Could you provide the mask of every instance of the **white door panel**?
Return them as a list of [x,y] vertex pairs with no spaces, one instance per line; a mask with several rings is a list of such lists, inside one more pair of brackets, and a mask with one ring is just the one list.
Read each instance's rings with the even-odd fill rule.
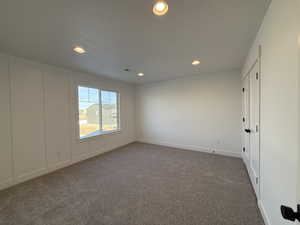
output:
[[259,131],[260,127],[260,88],[259,69],[259,65],[258,60],[248,74],[243,80],[243,124],[242,128],[243,143],[243,157],[247,165],[248,172],[256,194],[259,199],[259,195],[260,159],[260,135]]
[[250,135],[244,131],[249,128],[250,119],[249,110],[249,76],[247,76],[243,81],[243,123],[242,127],[243,137],[243,158],[248,162],[246,162],[248,165],[250,154]]
[[259,110],[260,104],[260,90],[259,73],[259,69],[258,62],[257,62],[252,69],[249,75],[250,83],[250,139],[250,171],[251,175],[250,176],[256,193],[258,197],[259,195],[259,172],[260,168],[259,162],[260,164],[260,158],[259,133],[259,120],[260,108]]

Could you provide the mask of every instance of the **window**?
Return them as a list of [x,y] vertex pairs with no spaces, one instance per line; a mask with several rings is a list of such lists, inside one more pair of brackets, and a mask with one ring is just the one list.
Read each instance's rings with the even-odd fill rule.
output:
[[109,131],[116,130],[118,127],[118,115],[117,94],[116,92],[108,91],[101,91],[102,114],[102,127],[103,131]]
[[79,86],[78,89],[79,125],[79,133],[80,139],[100,135],[104,133],[111,132],[115,131],[119,129],[119,106],[118,108],[119,95],[117,92],[113,91],[100,90],[95,88],[83,87]]

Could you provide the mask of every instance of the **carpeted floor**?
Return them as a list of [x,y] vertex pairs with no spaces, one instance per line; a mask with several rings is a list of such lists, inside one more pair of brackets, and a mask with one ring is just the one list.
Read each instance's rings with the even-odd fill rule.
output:
[[0,192],[0,225],[7,225],[264,225],[256,204],[256,200],[244,167],[240,159],[195,152],[139,143],[135,143],[83,162]]

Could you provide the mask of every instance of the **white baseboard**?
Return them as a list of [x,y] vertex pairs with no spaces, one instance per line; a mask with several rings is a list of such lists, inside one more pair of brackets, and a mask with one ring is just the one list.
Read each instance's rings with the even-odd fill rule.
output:
[[130,142],[123,144],[119,146],[115,146],[111,148],[104,151],[102,150],[97,152],[93,152],[88,154],[81,155],[77,158],[76,158],[72,161],[68,160],[68,161],[61,162],[52,166],[48,168],[43,168],[29,173],[23,174],[21,176],[14,178],[16,179],[11,178],[1,183],[0,184],[0,191],[18,184],[38,177],[44,175],[48,174],[55,171],[69,166],[84,160],[100,155],[104,153],[112,151],[118,148],[120,148],[132,143],[136,141],[130,141]]
[[263,204],[261,200],[258,200],[258,206],[262,215],[263,219],[265,223],[265,225],[271,225],[270,220]]
[[101,149],[101,151],[97,151],[88,153],[86,154],[82,154],[74,158],[71,164],[71,165],[87,159],[103,154],[114,150],[118,148],[120,148],[128,145],[137,141],[131,141],[129,142],[128,142],[119,146],[119,145],[111,147],[112,148],[104,149],[106,150]]
[[57,170],[61,169],[68,166],[72,164],[72,161],[70,160],[66,160],[68,161],[63,161],[58,163],[54,165],[50,165],[48,169],[48,173],[50,173]]
[[[262,200],[258,199],[257,201],[258,207],[260,211],[264,221],[265,225],[271,225],[271,223],[268,215],[263,204]],[[253,186],[254,185],[251,179],[251,176],[249,172],[249,162],[246,157],[243,157],[243,160],[249,177],[251,185]]]
[[225,150],[223,149],[212,148],[204,146],[186,145],[179,144],[173,143],[164,142],[147,139],[142,138],[144,139],[139,139],[138,142],[139,142],[158,145],[182,149],[195,151],[208,153],[220,155],[228,156],[232,157],[241,158],[241,154],[239,153],[234,152]]
[[[164,146],[176,148],[189,150],[203,152],[207,153],[216,154],[234,157],[243,158],[243,160],[248,170],[248,166],[247,161],[245,158],[244,159],[241,154],[234,152],[227,151],[220,149],[216,149],[202,146],[184,145],[171,143],[165,142],[155,141],[148,139],[139,139],[138,142],[146,143],[151,144]],[[265,225],[271,225],[270,220],[263,204],[261,200],[258,200],[257,202],[258,206],[263,218]]]
[[112,150],[104,151],[98,151],[85,154],[82,154],[74,158],[74,159],[71,164],[74,164],[88,159],[102,154],[110,151],[114,150],[113,148]]
[[[132,141],[114,148],[108,149],[107,151],[95,152],[83,155],[79,157],[72,161],[67,161],[59,163],[54,166],[47,169],[42,169],[23,175],[19,177],[14,180],[12,178],[8,179],[0,184],[0,190],[2,190],[26,181],[52,172],[57,170],[71,165],[76,163],[102,154],[108,152],[135,142],[136,141]],[[160,142],[147,139],[141,139],[137,141],[145,143],[165,146],[170,147],[183,149],[202,152],[222,155],[241,158],[241,155],[237,153],[223,150],[210,148],[202,146],[185,145],[177,144],[173,144],[165,142]],[[260,199],[257,203],[263,218],[265,225],[271,225],[270,220],[267,214],[264,205]],[[245,158],[244,160],[246,165]]]
[[10,178],[0,183],[0,190],[5,189],[11,186],[12,186],[13,180],[14,179]]
[[40,176],[47,173],[47,168],[42,168],[38,169],[34,171],[23,174],[20,174],[22,175],[16,177],[13,182],[13,185],[15,185],[26,181]]

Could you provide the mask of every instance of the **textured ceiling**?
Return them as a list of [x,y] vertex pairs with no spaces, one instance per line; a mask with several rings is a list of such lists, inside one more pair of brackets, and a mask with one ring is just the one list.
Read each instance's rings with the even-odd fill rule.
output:
[[[168,0],[169,8],[168,14],[162,17],[152,15],[152,0],[28,0],[24,1],[16,0],[1,0],[0,15],[0,51],[54,65],[76,70],[88,72],[134,83],[142,83],[176,78],[176,77],[241,68],[244,60],[269,4],[270,0]],[[84,55],[77,55],[71,50],[76,45],[82,45],[88,52]],[[191,65],[192,59],[200,59],[202,63],[197,68]],[[145,72],[145,77],[136,77],[136,72]],[[124,72],[124,68],[130,68],[132,72]]]

